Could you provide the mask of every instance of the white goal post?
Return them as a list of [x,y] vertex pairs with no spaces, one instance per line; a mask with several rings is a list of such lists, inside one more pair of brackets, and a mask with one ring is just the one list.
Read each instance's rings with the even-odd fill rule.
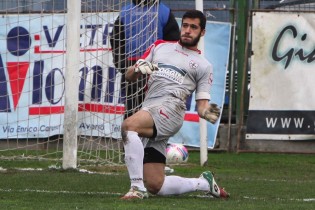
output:
[[[78,82],[77,71],[80,66],[80,36],[77,35],[80,34],[81,4],[81,0],[67,0],[67,19],[66,44],[67,42],[66,51],[66,60],[65,87],[78,87]],[[63,165],[62,163],[64,169],[73,168],[77,167],[77,128],[78,114],[78,102],[77,98],[79,93],[78,88],[65,88],[65,101],[64,128],[63,155]]]
[[[200,118],[199,122],[200,130],[200,165],[203,166],[207,165],[208,157],[208,144],[207,125],[207,121],[201,118]],[[196,9],[202,11],[203,11],[203,0],[196,0]],[[204,52],[204,39],[205,38],[201,37],[198,47],[201,51],[202,52]]]

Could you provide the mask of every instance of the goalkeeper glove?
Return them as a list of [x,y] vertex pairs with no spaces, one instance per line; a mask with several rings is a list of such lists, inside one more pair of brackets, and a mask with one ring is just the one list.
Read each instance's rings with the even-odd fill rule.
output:
[[137,72],[141,72],[143,74],[152,74],[152,73],[154,70],[158,70],[158,66],[155,64],[150,63],[150,62],[143,60],[145,59],[140,59],[136,62],[135,66],[135,70],[133,71]]
[[210,104],[210,106],[203,111],[203,113],[202,117],[206,120],[212,123],[212,124],[216,123],[216,122],[220,116],[220,109],[217,104]]

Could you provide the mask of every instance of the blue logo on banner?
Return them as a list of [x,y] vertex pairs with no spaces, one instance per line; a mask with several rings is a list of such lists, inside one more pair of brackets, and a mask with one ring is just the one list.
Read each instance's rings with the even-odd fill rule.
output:
[[29,33],[25,28],[21,27],[16,27],[12,29],[11,29],[7,35],[7,46],[8,50],[12,55],[19,56],[24,55],[30,48],[32,41]]

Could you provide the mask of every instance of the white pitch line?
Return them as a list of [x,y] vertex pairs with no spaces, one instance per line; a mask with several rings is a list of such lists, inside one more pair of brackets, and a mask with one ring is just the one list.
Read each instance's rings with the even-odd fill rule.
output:
[[43,193],[60,194],[60,193],[65,194],[79,194],[96,195],[116,195],[120,196],[124,194],[121,193],[115,192],[86,192],[68,191],[54,191],[46,190],[28,189],[15,190],[13,189],[1,189],[0,187],[0,192],[30,192]]
[[[84,169],[78,169],[78,172],[82,173],[93,174],[110,175],[115,175],[115,173],[111,172],[95,172]],[[39,168],[12,168],[13,170],[20,171],[42,171],[47,170],[47,169]],[[49,168],[48,169],[53,170],[59,170],[62,168],[57,168],[53,166],[49,166]],[[8,171],[8,169],[0,167],[0,172],[4,172]]]
[[[243,178],[238,178],[238,180],[245,181],[258,181],[273,182],[291,182],[291,180],[281,179],[259,179]],[[305,183],[309,182],[313,183],[315,181],[313,180],[294,180],[294,182],[301,183]]]
[[[6,192],[10,193],[19,192],[29,192],[42,193],[61,194],[78,194],[85,195],[83,194],[90,195],[113,195],[120,196],[124,195],[122,193],[114,192],[87,192],[67,191],[53,191],[47,190],[27,189],[16,190],[12,189],[4,189],[0,188],[0,192]],[[277,200],[282,201],[287,201],[287,200],[291,201],[310,202],[315,202],[315,198],[304,198],[298,199],[294,198],[286,199],[280,198],[276,198]],[[243,196],[244,199],[257,200],[266,200],[266,198],[262,198],[246,196]],[[196,195],[198,196],[192,196],[195,197],[206,198],[210,198],[207,194],[207,196]]]
[[[293,198],[287,199],[279,198],[275,198],[276,200],[283,201],[287,201],[287,200],[291,201],[295,201],[310,202],[314,202],[315,200],[315,198],[303,198],[299,199]],[[257,200],[268,200],[265,198],[260,198],[247,196],[243,196],[244,199]]]

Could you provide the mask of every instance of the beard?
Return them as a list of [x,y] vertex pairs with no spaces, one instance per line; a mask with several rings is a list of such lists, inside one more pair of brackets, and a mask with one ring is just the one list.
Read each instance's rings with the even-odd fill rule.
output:
[[181,38],[184,36],[181,36],[179,42],[182,46],[187,47],[192,47],[197,46],[201,36],[201,32],[196,38],[194,38],[190,41],[185,41]]

